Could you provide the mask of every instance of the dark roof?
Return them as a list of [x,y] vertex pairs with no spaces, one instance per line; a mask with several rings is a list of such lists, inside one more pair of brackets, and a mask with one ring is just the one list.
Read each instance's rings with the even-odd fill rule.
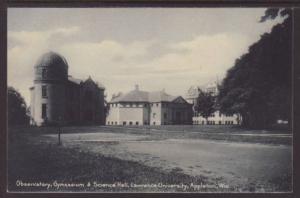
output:
[[92,84],[96,84],[94,85],[99,86],[97,87],[101,89],[105,89],[105,88],[101,83],[97,82],[94,81],[91,77],[90,75],[87,80],[84,81],[84,83]]
[[35,65],[35,67],[59,67],[57,66],[61,67],[68,68],[68,64],[65,58],[61,55],[55,52],[54,52],[51,51],[46,53],[41,56],[40,57],[37,61]]
[[96,85],[101,89],[105,89],[105,88],[101,83],[95,82],[93,81],[91,77],[90,77],[86,80],[85,81],[80,79],[75,78],[69,75],[68,78],[69,81],[76,84],[80,85],[82,83],[92,83]]

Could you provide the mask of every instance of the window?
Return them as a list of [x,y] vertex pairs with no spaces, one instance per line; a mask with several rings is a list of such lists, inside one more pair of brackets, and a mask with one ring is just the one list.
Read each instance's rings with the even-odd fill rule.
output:
[[42,69],[42,78],[46,78],[46,69]]
[[129,125],[132,125],[132,122],[130,120]]
[[164,113],[164,119],[167,119],[167,113]]
[[117,122],[115,122],[115,125],[117,125]]
[[108,125],[110,125],[110,122],[108,120]]
[[219,125],[223,124],[221,123],[223,122],[219,121]]
[[152,117],[155,118],[156,117],[156,113],[153,113]]
[[139,125],[139,122],[137,120],[136,125]]
[[123,125],[126,125],[126,121],[125,122],[124,120]]
[[47,118],[47,104],[42,104],[42,118],[45,119]]
[[42,98],[47,98],[47,86],[46,85],[42,85]]
[[155,121],[154,123],[153,121],[153,125],[156,125]]
[[159,105],[157,102],[156,104],[157,108]]

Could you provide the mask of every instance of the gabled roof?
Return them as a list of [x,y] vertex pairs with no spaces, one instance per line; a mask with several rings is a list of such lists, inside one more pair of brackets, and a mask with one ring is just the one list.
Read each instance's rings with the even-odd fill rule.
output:
[[148,102],[149,92],[137,90],[138,89],[131,91],[125,94],[119,96],[112,99],[111,102]]
[[86,80],[85,81],[80,79],[74,78],[72,76],[68,76],[68,80],[73,83],[80,85],[82,83],[91,83],[96,85],[101,89],[105,89],[105,87],[100,83],[96,82],[91,79],[91,77],[90,77]]
[[170,94],[165,93],[165,91],[158,91],[154,92],[149,92],[149,102],[170,102],[174,100],[176,97],[177,99],[177,97],[169,95]]
[[163,91],[148,92],[139,90],[140,89],[136,89],[134,90],[124,94],[120,94],[116,96],[114,96],[110,102],[110,103],[125,102],[151,102],[149,103],[156,102],[173,102],[180,97],[181,98],[184,100],[181,96],[172,96],[168,94]]

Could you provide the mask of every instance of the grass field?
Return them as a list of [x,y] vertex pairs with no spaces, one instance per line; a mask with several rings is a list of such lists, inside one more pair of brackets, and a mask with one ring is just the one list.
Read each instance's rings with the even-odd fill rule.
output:
[[61,137],[62,145],[57,145],[57,128],[9,128],[8,167],[8,190],[13,191],[71,191],[130,192],[275,192],[285,192],[290,191],[292,187],[291,183],[292,167],[291,151],[292,137],[290,133],[285,131],[246,130],[237,127],[223,126],[182,126],[126,127],[90,126],[92,127],[64,127]]

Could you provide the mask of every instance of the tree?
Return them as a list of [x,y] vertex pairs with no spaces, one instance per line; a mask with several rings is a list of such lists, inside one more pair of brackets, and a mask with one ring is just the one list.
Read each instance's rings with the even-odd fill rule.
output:
[[278,118],[290,120],[291,104],[291,85],[292,35],[292,29],[291,10],[287,9],[280,10],[278,9],[267,9],[260,22],[275,18],[279,15],[286,17],[284,22],[273,27],[271,32],[263,34],[259,41],[250,46],[248,52],[236,60],[234,66],[226,72],[227,74],[219,88],[218,102],[222,113],[238,113],[242,115],[242,125],[246,127],[255,128],[265,128],[275,123]]
[[8,87],[8,104],[7,108],[8,112],[8,124],[9,126],[24,125],[28,125],[30,120],[30,118],[27,106],[23,98],[19,92],[12,87]]
[[212,115],[215,111],[215,96],[214,96],[209,92],[205,92],[200,89],[199,90],[199,94],[197,98],[196,102],[194,106],[195,111],[199,113],[200,113],[200,115],[206,119],[207,122],[208,117]]

